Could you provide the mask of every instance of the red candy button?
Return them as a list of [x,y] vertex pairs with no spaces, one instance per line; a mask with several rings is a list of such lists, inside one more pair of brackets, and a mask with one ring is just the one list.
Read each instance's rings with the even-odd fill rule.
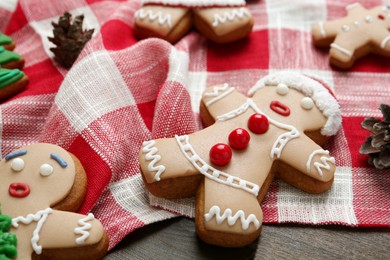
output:
[[223,166],[229,163],[231,159],[232,155],[232,152],[230,148],[227,144],[219,143],[211,147],[209,154],[210,158],[210,161],[215,164],[221,166]]
[[267,117],[261,114],[254,114],[249,118],[248,122],[248,126],[249,130],[256,134],[261,134],[266,133],[269,127],[269,123]]
[[244,129],[240,128],[237,128],[230,133],[228,138],[229,140],[229,145],[234,149],[241,150],[246,148],[250,140],[250,136],[248,132]]

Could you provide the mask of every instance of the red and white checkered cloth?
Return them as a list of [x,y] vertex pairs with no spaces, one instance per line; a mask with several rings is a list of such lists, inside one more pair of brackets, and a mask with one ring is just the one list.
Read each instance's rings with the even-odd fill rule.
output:
[[[0,30],[13,37],[17,44],[15,51],[23,55],[26,61],[25,72],[30,78],[30,83],[24,92],[1,104],[0,136],[2,156],[21,146],[34,142],[47,142],[60,145],[77,156],[84,166],[88,175],[88,192],[80,213],[92,211],[103,223],[110,237],[110,249],[127,234],[145,225],[175,216],[167,211],[149,206],[149,198],[152,204],[161,203],[165,207],[189,216],[193,215],[193,200],[163,201],[146,193],[141,179],[137,157],[142,142],[149,139],[190,133],[202,128],[199,113],[199,104],[202,92],[206,86],[227,82],[244,94],[260,77],[285,69],[318,75],[329,83],[340,103],[343,116],[343,129],[326,145],[336,159],[337,167],[333,189],[321,195],[309,195],[278,180],[274,181],[262,205],[265,223],[291,222],[317,224],[338,224],[354,226],[390,226],[390,170],[375,170],[366,164],[367,160],[357,152],[369,133],[359,127],[365,116],[380,117],[379,104],[390,103],[390,59],[371,56],[361,59],[348,73],[329,68],[327,51],[315,49],[311,42],[310,27],[313,22],[345,16],[345,6],[354,0],[308,1],[269,0],[247,1],[255,20],[254,31],[247,40],[222,46],[211,43],[194,30],[174,46],[157,38],[137,42],[132,33],[132,19],[141,1],[67,0],[0,0]],[[87,45],[73,67],[68,72],[53,62],[47,37],[52,35],[50,22],[56,20],[66,10],[74,15],[85,14],[85,28],[95,28],[94,37]],[[386,3],[380,0],[360,1],[367,7]]]

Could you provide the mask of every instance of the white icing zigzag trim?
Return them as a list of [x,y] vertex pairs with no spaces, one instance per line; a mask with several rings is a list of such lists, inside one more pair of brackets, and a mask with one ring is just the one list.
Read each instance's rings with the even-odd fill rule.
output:
[[204,215],[206,221],[210,221],[215,215],[216,221],[219,225],[227,219],[228,223],[228,225],[232,226],[236,223],[238,219],[240,219],[243,231],[248,229],[250,224],[253,223],[256,229],[259,229],[260,225],[260,223],[254,214],[250,214],[246,219],[245,212],[242,210],[238,210],[233,216],[233,211],[229,208],[225,209],[225,210],[221,216],[221,210],[219,206],[214,205],[210,208],[209,212]]
[[228,87],[230,86],[226,83],[222,85],[224,86],[215,86],[211,92],[208,92],[204,93],[204,96],[209,97],[215,97],[206,103],[205,102],[206,107],[210,106],[212,104],[221,99],[229,94],[234,91],[234,88]]
[[90,221],[94,219],[94,215],[91,213],[89,213],[86,217],[79,220],[77,224],[81,227],[77,227],[74,229],[74,233],[76,234],[80,234],[81,236],[75,239],[76,244],[80,245],[84,244],[86,239],[90,236],[90,233],[86,230],[90,230],[92,227],[93,226],[89,223],[85,223],[88,221]]
[[155,165],[161,160],[161,156],[156,153],[158,153],[158,149],[153,146],[157,143],[153,140],[149,140],[151,141],[147,141],[143,142],[142,147],[143,147],[141,152],[146,153],[145,158],[148,161],[152,161],[148,164],[148,168],[149,172],[153,172],[156,171],[156,173],[153,180],[160,181],[160,177],[161,175],[165,170],[165,166],[161,165]]
[[17,222],[22,222],[22,223],[27,225],[34,221],[38,222],[36,227],[33,232],[33,235],[31,239],[31,244],[33,249],[38,256],[42,253],[42,246],[38,245],[38,242],[40,238],[39,233],[41,229],[49,214],[53,211],[51,208],[46,208],[48,209],[38,211],[37,213],[33,214],[28,214],[27,217],[19,216],[15,218],[12,219],[12,225],[15,229],[19,227],[19,223]]
[[390,40],[390,35],[386,37],[382,40],[381,44],[381,48],[384,49],[385,49],[387,44]]
[[[321,163],[317,162],[314,162],[314,166],[321,177],[322,175],[323,177],[323,173],[322,169],[324,169],[328,170],[332,167],[327,163],[330,162],[335,165],[335,161],[334,157],[322,156],[320,157]],[[315,150],[309,157],[306,166],[307,171],[310,172],[311,164],[314,156],[318,154],[329,155],[329,151],[325,150]]]
[[320,82],[301,74],[287,71],[269,75],[259,80],[248,92],[248,96],[253,96],[258,90],[268,86],[276,86],[282,83],[286,85],[291,89],[294,89],[313,99],[317,107],[327,119],[325,126],[321,130],[321,134],[327,136],[335,135],[341,127],[341,120],[342,122],[340,107],[336,100],[324,86]]
[[157,19],[159,24],[162,25],[167,24],[167,25],[170,29],[172,26],[172,19],[171,14],[164,14],[160,11],[159,11],[155,13],[151,10],[148,10],[146,11],[142,8],[137,11],[136,10],[135,16],[136,18],[143,19],[147,18],[151,21],[153,22],[154,21]]
[[288,132],[281,134],[277,139],[273,145],[270,156],[273,160],[274,157],[280,158],[283,149],[289,141],[300,136],[299,131],[293,126],[281,123],[267,116],[260,110],[252,99],[248,99],[245,103],[238,108],[227,113],[219,116],[217,118],[218,121],[225,121],[245,113],[250,106],[256,113],[262,114],[266,116],[270,124],[272,124],[277,127],[288,131]]
[[234,9],[228,12],[224,12],[223,14],[218,13],[214,14],[214,19],[213,24],[212,22],[213,27],[217,27],[220,23],[223,24],[227,22],[228,21],[232,22],[233,21],[237,18],[241,19],[245,17],[243,16],[250,16],[250,14],[246,8],[242,7],[243,8],[235,9]]
[[233,187],[246,191],[256,196],[257,196],[260,189],[260,187],[254,183],[244,180],[240,178],[218,170],[209,165],[203,160],[199,156],[194,150],[192,146],[189,142],[189,136],[187,135],[179,136],[175,135],[175,138],[181,150],[184,155],[198,171],[206,177],[214,181]]
[[143,0],[142,3],[143,5],[148,4],[157,4],[177,6],[197,7],[216,6],[241,6],[246,4],[244,0]]

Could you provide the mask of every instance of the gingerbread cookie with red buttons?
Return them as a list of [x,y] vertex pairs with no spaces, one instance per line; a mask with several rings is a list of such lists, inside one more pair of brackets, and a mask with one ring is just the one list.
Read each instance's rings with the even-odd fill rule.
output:
[[15,234],[18,240],[17,247],[18,257],[15,259],[101,259],[107,251],[108,245],[108,237],[101,223],[91,213],[84,215],[74,213],[81,205],[86,192],[86,174],[80,162],[75,156],[58,146],[44,143],[36,143],[19,149],[6,155],[0,163],[0,197],[1,211],[12,218],[11,233]]
[[387,57],[390,57],[390,5],[377,6],[371,9],[367,9],[357,2],[346,7],[347,12],[347,16],[336,20],[316,23],[312,28],[312,36],[314,44],[319,47],[330,47],[330,51],[329,55],[331,64],[342,69],[347,69],[351,67],[356,60],[370,53],[372,53]]
[[137,10],[134,16],[134,33],[140,38],[156,37],[161,38],[173,43],[179,40],[190,30],[193,25],[205,36],[215,42],[220,43],[225,43],[238,40],[248,36],[252,29],[253,25],[253,19],[249,10],[246,6],[244,0],[212,0],[208,1],[190,0],[143,0],[141,8]]
[[260,235],[263,215],[260,205],[274,176],[278,176],[289,184],[310,193],[320,193],[329,189],[333,183],[335,168],[335,160],[327,150],[320,147],[327,139],[336,134],[341,126],[341,115],[338,103],[327,87],[315,80],[299,74],[285,72],[268,76],[260,80],[249,92],[249,97],[243,95],[227,84],[207,88],[203,95],[200,108],[200,113],[207,128],[189,135],[147,141],[143,143],[139,156],[141,172],[147,189],[156,196],[167,198],[179,198],[187,196],[196,196],[196,215],[195,219],[197,233],[201,239],[208,243],[225,247],[238,247],[248,245]]

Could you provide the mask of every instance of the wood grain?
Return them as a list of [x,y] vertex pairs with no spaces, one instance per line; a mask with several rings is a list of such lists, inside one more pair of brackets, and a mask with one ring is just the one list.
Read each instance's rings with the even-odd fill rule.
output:
[[390,228],[355,228],[339,226],[314,226],[292,225],[264,225],[260,238],[254,243],[247,247],[236,249],[227,249],[205,244],[196,237],[194,221],[186,218],[179,218],[150,225],[140,229],[129,235],[106,256],[105,260],[122,259],[390,259]]

